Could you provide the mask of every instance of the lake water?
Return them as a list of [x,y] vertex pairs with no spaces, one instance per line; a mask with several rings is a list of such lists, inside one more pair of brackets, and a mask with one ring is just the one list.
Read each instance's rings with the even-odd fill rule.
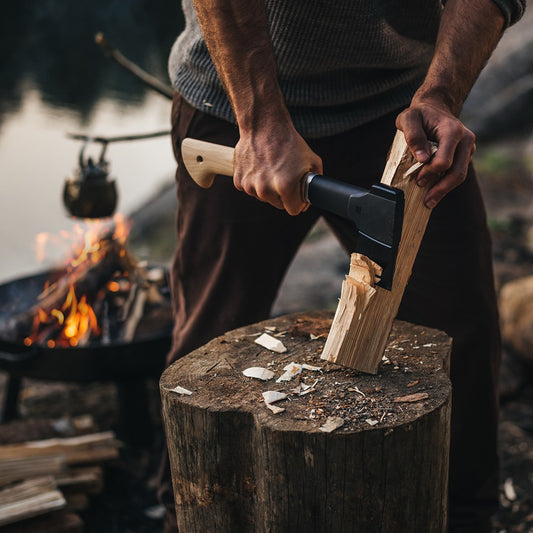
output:
[[[126,2],[102,1],[67,3],[49,0],[44,2],[30,1],[13,4],[0,24],[0,46],[8,41],[15,43],[17,48],[2,46],[3,50],[14,50],[0,59],[0,177],[2,186],[0,200],[0,239],[2,259],[0,263],[0,282],[45,268],[58,259],[53,249],[44,264],[37,261],[35,254],[35,237],[39,232],[57,233],[74,225],[62,205],[63,182],[77,166],[81,142],[67,139],[67,131],[105,137],[148,133],[169,129],[170,100],[143,86],[138,80],[104,55],[94,43],[94,34],[101,30],[122,53],[159,78],[166,82],[166,61],[169,48],[182,23],[178,2],[134,0]],[[168,136],[146,140],[109,144],[105,155],[111,166],[111,175],[117,179],[119,198],[118,212],[131,212],[172,179],[175,165]],[[85,154],[98,158],[101,145],[91,144]]]

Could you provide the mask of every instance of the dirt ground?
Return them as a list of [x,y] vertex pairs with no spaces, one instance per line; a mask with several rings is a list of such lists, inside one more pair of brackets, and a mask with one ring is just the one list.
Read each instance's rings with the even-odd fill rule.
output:
[[[156,382],[146,383],[150,407],[150,431],[144,429],[142,433],[121,423],[119,411],[119,392],[115,384],[97,383],[82,385],[25,380],[20,402],[21,415],[25,418],[55,418],[91,413],[100,429],[114,428],[124,442],[120,460],[105,466],[105,492],[92,498],[89,509],[82,513],[87,532],[141,533],[160,531],[163,516],[156,500],[157,470],[162,440],[162,428],[158,410],[158,391]],[[516,355],[505,352],[501,377],[502,398],[501,410],[500,445],[502,463],[501,508],[494,521],[494,532],[533,532],[533,371]],[[517,163],[511,148],[499,153],[490,152],[479,157],[478,171],[485,195],[494,242],[495,269],[498,288],[511,279],[533,274],[533,172],[522,155]],[[277,315],[295,311],[335,307],[342,279],[348,266],[344,254],[330,234],[320,225],[305,242],[288,274],[273,311]],[[0,395],[5,388],[6,375],[0,373]]]

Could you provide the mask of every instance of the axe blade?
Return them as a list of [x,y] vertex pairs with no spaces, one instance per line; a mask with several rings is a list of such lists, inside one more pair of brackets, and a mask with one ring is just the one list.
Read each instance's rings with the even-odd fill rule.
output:
[[403,191],[383,184],[375,184],[369,189],[361,188],[338,180],[315,174],[309,174],[305,180],[304,189],[305,198],[313,205],[336,214],[353,222],[357,228],[357,243],[354,251],[358,252],[368,257],[383,268],[381,279],[377,285],[390,291],[392,287],[397,256],[403,223],[404,199]]

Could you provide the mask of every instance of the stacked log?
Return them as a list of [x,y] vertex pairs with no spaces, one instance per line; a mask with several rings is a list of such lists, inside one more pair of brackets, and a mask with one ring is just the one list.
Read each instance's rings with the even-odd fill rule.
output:
[[[67,437],[59,437],[21,441],[27,429],[33,437],[36,433],[36,425],[31,421],[16,421],[12,432],[9,424],[0,427],[0,512],[0,525],[6,533],[12,533],[28,531],[56,531],[75,532],[83,530],[83,520],[75,513],[85,510],[89,504],[89,496],[100,493],[103,489],[103,463],[118,458],[120,445],[112,432],[95,432]],[[49,427],[40,422],[44,435],[50,436]],[[87,428],[86,417],[83,426]]]

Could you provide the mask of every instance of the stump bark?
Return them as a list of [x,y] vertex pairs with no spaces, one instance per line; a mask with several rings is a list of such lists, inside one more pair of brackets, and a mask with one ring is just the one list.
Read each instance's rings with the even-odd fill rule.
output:
[[[448,463],[451,386],[446,370],[452,342],[443,332],[395,321],[378,375],[367,375],[319,359],[334,314],[327,311],[289,315],[241,328],[220,336],[167,368],[160,383],[179,530],[190,532],[363,532],[446,531]],[[282,341],[288,351],[277,354],[253,342],[264,332]],[[285,410],[275,415],[267,406],[261,394],[269,390],[287,394],[287,398],[272,405]],[[242,372],[249,367],[262,367],[275,373],[268,382],[244,376]],[[291,362],[306,366],[290,381],[277,381]]]

